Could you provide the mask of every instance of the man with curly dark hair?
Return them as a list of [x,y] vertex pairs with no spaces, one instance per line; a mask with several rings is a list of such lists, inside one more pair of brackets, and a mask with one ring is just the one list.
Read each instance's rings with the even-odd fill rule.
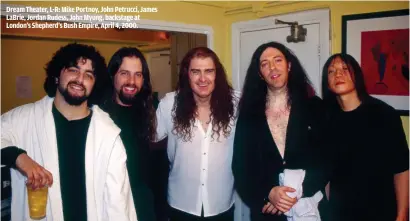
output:
[[179,79],[176,91],[168,94],[161,100],[157,112],[158,127],[157,125],[158,141],[168,136],[168,156],[170,163],[170,170],[168,188],[168,202],[170,206],[170,220],[233,220],[233,206],[234,200],[233,177],[231,169],[231,165],[235,124],[235,105],[237,100],[232,88],[228,83],[225,71],[216,54],[210,49],[203,47],[190,49],[183,59],[180,66]]
[[48,186],[47,210],[45,216],[47,220],[136,220],[136,213],[131,194],[126,165],[127,156],[120,135],[120,131],[108,115],[93,103],[97,102],[101,96],[101,90],[107,77],[105,60],[93,46],[74,43],[62,47],[57,51],[45,68],[47,76],[44,85],[47,96],[36,102],[18,107],[2,115],[1,158],[2,163],[11,166],[12,190],[12,201],[11,216],[12,220],[27,220],[29,216],[29,209],[26,188],[36,189]]

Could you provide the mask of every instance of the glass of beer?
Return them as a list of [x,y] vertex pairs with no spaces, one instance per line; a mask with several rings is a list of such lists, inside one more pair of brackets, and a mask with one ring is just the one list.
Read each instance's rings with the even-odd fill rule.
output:
[[33,190],[31,186],[32,185],[27,185],[28,200],[30,217],[33,219],[41,219],[45,217],[46,215],[46,210],[48,194],[48,186],[47,186]]

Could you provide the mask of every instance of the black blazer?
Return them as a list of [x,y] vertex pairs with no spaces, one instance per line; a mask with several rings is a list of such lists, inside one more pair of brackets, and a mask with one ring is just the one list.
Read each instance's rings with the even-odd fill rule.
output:
[[240,113],[237,124],[234,145],[234,150],[232,167],[235,180],[235,187],[242,200],[250,207],[252,220],[286,220],[286,216],[266,215],[261,214],[262,209],[264,202],[272,188],[279,185],[279,175],[285,168],[292,169],[303,169],[307,170],[303,186],[304,197],[308,197],[312,196],[319,190],[323,189],[326,184],[323,173],[321,150],[322,146],[321,135],[323,134],[324,122],[324,110],[321,99],[317,97],[313,97],[302,101],[294,101],[291,107],[287,130],[284,159],[283,160],[271,135],[265,114],[254,114],[246,116]]

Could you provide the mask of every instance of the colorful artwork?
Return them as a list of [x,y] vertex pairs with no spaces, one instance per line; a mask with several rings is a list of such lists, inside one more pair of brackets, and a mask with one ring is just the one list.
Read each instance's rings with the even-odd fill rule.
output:
[[394,30],[366,31],[361,32],[361,64],[364,74],[366,87],[370,94],[381,95],[409,96],[409,29],[398,29]]

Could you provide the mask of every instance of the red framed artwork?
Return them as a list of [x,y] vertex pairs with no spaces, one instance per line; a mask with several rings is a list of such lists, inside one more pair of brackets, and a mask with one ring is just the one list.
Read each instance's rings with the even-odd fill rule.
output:
[[366,87],[369,94],[384,101],[399,111],[401,115],[409,115],[409,15],[409,10],[394,11],[349,15],[342,17],[342,52],[350,54],[359,62],[363,70]]

